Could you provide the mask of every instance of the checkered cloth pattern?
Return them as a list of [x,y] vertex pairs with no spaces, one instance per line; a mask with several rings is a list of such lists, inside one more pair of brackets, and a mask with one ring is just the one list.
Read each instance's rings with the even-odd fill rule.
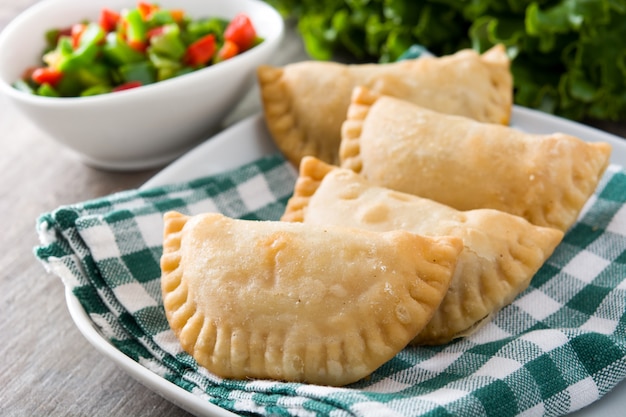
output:
[[60,277],[78,299],[99,331],[118,349],[158,375],[220,407],[242,415],[283,416],[525,416],[558,416],[574,411],[599,399],[626,376],[626,172],[620,167],[611,165],[577,222],[525,292],[472,336],[439,347],[407,347],[365,380],[342,388],[262,380],[230,381],[212,375],[182,351],[165,318],[161,300],[159,259],[162,251],[162,214],[170,209],[190,214],[216,210],[234,218],[278,220],[292,191],[296,173],[280,155],[273,155],[226,173],[179,184],[128,191],[84,203],[62,207],[38,218],[37,227],[42,243],[34,252],[47,269]]

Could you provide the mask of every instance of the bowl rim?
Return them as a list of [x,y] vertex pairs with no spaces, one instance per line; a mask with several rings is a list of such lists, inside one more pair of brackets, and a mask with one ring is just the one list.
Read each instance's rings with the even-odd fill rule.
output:
[[[265,37],[263,42],[239,55],[215,65],[197,70],[193,72],[133,89],[113,93],[82,97],[48,97],[31,94],[18,90],[11,85],[4,77],[0,76],[0,91],[15,99],[41,106],[56,106],[63,107],[67,106],[105,104],[121,100],[141,100],[144,96],[159,94],[168,90],[175,90],[197,82],[200,82],[210,74],[217,74],[226,72],[235,65],[243,65],[250,56],[261,54],[267,49],[272,49],[276,43],[280,42],[284,34],[285,26],[283,18],[276,9],[264,1],[260,0],[237,0],[243,4],[242,9],[250,6],[262,8],[270,18],[272,28],[268,33],[272,36]],[[0,33],[0,47],[15,30],[29,20],[37,16],[59,0],[43,0],[27,8],[10,21]],[[213,0],[217,3],[223,0]],[[76,22],[68,22],[69,25]],[[100,8],[101,6],[93,5]]]

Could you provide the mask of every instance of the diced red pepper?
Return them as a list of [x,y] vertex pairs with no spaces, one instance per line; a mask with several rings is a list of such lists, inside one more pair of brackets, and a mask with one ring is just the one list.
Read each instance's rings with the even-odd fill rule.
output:
[[149,40],[150,39],[155,36],[158,36],[164,33],[164,26],[159,26],[148,30],[146,34],[146,36]]
[[233,18],[225,29],[224,36],[225,39],[233,42],[238,45],[240,51],[244,51],[250,48],[253,44],[256,37],[256,32],[249,18],[244,14],[240,13]]
[[142,85],[143,84],[139,81],[130,81],[113,88],[111,92],[117,92],[126,90],[134,88],[141,87]]
[[80,45],[80,39],[82,35],[87,27],[87,25],[80,23],[76,24],[74,24],[71,28],[72,47],[75,49]]
[[144,21],[148,21],[150,17],[153,12],[159,9],[159,7],[155,4],[143,1],[139,1],[137,5],[137,7]]
[[217,61],[221,61],[226,60],[235,56],[239,53],[239,48],[236,43],[232,42],[233,41],[226,40],[223,45],[220,49],[217,54]]
[[148,45],[148,41],[134,40],[128,40],[128,45],[135,50],[144,54],[147,49]]
[[32,79],[32,76],[33,72],[39,67],[28,67],[22,74],[22,75],[21,79],[26,80]]
[[99,19],[99,24],[106,33],[110,32],[115,30],[120,19],[120,14],[112,10],[104,7],[101,11]]
[[32,80],[38,84],[42,85],[46,83],[54,87],[59,83],[63,76],[62,72],[50,67],[41,67],[33,70],[31,76]]
[[185,61],[188,65],[195,66],[206,65],[211,59],[215,53],[216,47],[215,38],[213,34],[208,34],[189,45],[186,52]]

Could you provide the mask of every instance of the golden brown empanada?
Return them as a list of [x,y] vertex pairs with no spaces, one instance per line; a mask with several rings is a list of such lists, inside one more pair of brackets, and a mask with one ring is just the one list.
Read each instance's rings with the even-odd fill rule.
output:
[[163,301],[168,321],[184,349],[211,372],[226,378],[264,378],[332,385],[344,385],[365,377],[400,351],[428,322],[446,293],[462,244],[456,237],[429,238],[402,231],[380,233],[356,229],[282,222],[234,220],[215,213],[189,217],[171,211],[165,215],[163,256],[161,260]]
[[509,303],[527,287],[534,275],[552,253],[563,237],[563,232],[555,229],[535,226],[520,217],[492,209],[479,209],[463,212],[427,199],[372,185],[361,176],[350,170],[333,167],[311,157],[304,157],[293,196],[289,201],[282,220],[321,225],[340,225],[382,232],[401,229],[428,236],[457,236],[463,240],[464,248],[459,257],[455,273],[446,296],[426,328],[413,340],[413,344],[441,344],[469,333],[478,324]]
[[291,64],[281,68],[266,66],[259,67],[257,72],[266,123],[273,138],[279,148],[296,167],[304,155],[315,156],[327,162],[337,164],[341,125],[345,119],[353,88],[360,85],[375,89],[381,93],[398,97],[441,112],[466,116],[480,121],[507,124],[509,120],[512,106],[512,78],[510,72],[510,62],[502,45],[498,45],[481,55],[470,49],[460,51],[455,54],[437,58],[429,57],[386,64],[371,64],[349,65],[329,62],[309,61]]
[[441,114],[392,97],[379,95],[365,88],[356,87],[347,118],[342,128],[341,166],[353,170],[378,185],[435,200],[460,210],[480,208],[493,208],[524,217],[533,224],[566,230],[574,223],[583,206],[595,189],[609,162],[611,147],[608,143],[588,143],[578,138],[560,133],[545,135],[528,134],[510,127],[476,122],[468,118]]

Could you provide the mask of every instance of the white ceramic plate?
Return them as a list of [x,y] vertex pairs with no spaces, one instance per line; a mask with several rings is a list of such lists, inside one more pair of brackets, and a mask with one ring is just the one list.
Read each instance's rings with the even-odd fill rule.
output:
[[[265,126],[261,114],[248,118],[227,129],[183,156],[145,183],[142,188],[150,187],[185,181],[235,168],[277,151]],[[231,417],[236,415],[194,395],[153,373],[118,350],[100,334],[74,295],[67,289],[66,298],[69,312],[79,330],[95,348],[148,388],[193,414],[199,416],[222,417]],[[511,125],[525,131],[535,133],[550,133],[559,131],[583,138],[589,141],[604,141],[613,144],[612,163],[626,166],[626,140],[599,130],[533,110],[519,107],[514,107]],[[607,416],[621,416],[626,406],[626,382],[622,382],[600,400],[587,407],[572,414],[576,417]]]

